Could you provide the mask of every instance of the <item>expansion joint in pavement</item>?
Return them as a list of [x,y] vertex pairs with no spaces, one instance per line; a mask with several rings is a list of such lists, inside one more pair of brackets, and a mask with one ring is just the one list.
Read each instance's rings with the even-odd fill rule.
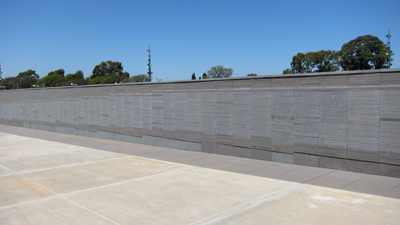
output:
[[284,197],[296,191],[300,190],[305,187],[304,186],[303,184],[296,184],[280,190],[261,197],[253,200],[244,204],[240,206],[226,211],[208,218],[205,220],[195,223],[195,225],[208,225],[213,224],[225,219],[229,218],[233,216],[238,215],[251,210],[267,202],[279,199]]

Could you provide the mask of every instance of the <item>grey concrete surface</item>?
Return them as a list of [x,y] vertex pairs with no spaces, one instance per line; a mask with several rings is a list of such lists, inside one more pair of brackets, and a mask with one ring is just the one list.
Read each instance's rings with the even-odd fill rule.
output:
[[0,224],[263,224],[267,223],[278,224],[397,224],[400,219],[400,178],[394,178],[273,162],[152,146],[34,130],[0,125]]

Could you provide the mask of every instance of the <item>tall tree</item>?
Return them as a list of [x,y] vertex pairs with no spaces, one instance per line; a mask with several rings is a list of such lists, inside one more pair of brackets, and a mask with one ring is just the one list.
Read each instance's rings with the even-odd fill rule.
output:
[[36,85],[42,87],[52,87],[61,86],[65,85],[66,78],[65,80],[64,73],[65,73],[64,69],[60,69],[58,70],[57,70],[49,72],[47,76],[43,77],[36,82]]
[[39,78],[39,75],[35,73],[37,72],[34,70],[29,69],[29,70],[22,72],[17,75],[17,77],[22,78],[26,77],[30,77],[35,76],[37,78]]
[[68,80],[73,80],[84,79],[84,75],[82,71],[80,70],[79,70],[74,74],[69,74],[65,75],[65,79]]
[[31,88],[39,79],[39,75],[35,73],[37,72],[34,70],[29,69],[29,70],[22,72],[17,75],[17,78],[21,78],[17,81],[18,87],[19,88]]
[[4,86],[6,90],[7,89],[15,89],[19,88],[19,81],[22,79],[19,77],[8,77],[1,80],[1,86]]
[[83,71],[79,70],[74,74],[69,74],[65,75],[65,79],[64,86],[69,86],[70,84],[79,85],[86,85],[87,83],[87,81],[84,77]]
[[210,78],[222,78],[231,77],[231,76],[233,73],[233,69],[229,68],[225,68],[221,65],[220,65],[212,67],[210,70],[207,71],[207,76]]
[[196,80],[196,76],[194,72],[192,75],[192,80]]
[[359,70],[380,69],[384,66],[386,58],[386,45],[378,38],[369,34],[364,36],[360,36],[350,41],[342,46],[340,53],[340,65],[343,70]]
[[207,79],[207,75],[208,74],[204,73],[203,72],[202,79]]
[[312,64],[311,60],[310,55],[309,55],[302,53],[298,53],[297,55],[293,56],[291,64],[291,69],[293,72],[294,73],[308,73],[312,71]]
[[283,73],[284,74],[293,74],[293,71],[290,69],[288,68],[284,70]]
[[336,51],[326,50],[320,50],[322,51],[314,52],[310,52],[308,53],[311,60],[311,62],[312,68],[316,68],[317,69],[312,71],[314,72],[322,72],[337,71],[339,70],[338,59],[338,54]]
[[130,76],[128,72],[124,72],[123,69],[122,63],[116,61],[114,62],[110,60],[105,62],[101,62],[100,64],[95,66],[90,77],[89,85],[90,84],[99,84],[114,83],[118,83],[127,78]]
[[338,56],[337,52],[329,50],[322,50],[317,52],[299,53],[292,58],[291,69],[287,69],[283,71],[283,74],[298,73],[326,72],[331,71],[335,71],[339,70],[338,61]]

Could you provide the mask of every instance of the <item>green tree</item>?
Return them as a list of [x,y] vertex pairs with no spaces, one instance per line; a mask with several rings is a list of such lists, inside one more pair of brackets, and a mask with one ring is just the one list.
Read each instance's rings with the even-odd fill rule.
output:
[[291,64],[291,69],[287,69],[283,71],[283,74],[299,73],[303,73],[322,72],[335,71],[339,70],[338,61],[338,56],[337,52],[329,50],[322,50],[317,52],[299,53],[297,55],[293,56]]
[[15,89],[30,88],[38,81],[39,75],[33,70],[29,69],[29,70],[20,73],[15,77],[10,77],[6,78],[1,81],[1,86],[5,86],[5,89]]
[[63,86],[68,86],[72,84],[77,85],[85,85],[87,84],[87,80],[84,77],[83,71],[79,70],[74,74],[69,74],[65,75],[65,81]]
[[36,76],[26,76],[22,78],[19,81],[19,88],[30,88],[35,84],[37,83],[38,79],[38,77]]
[[349,71],[350,70],[360,70],[379,69],[383,68],[385,63],[386,57],[387,48],[385,44],[378,38],[369,34],[364,36],[360,36],[350,41],[342,46],[340,53],[340,59],[339,63],[343,70]]
[[65,79],[68,80],[73,80],[84,79],[84,76],[82,71],[80,70],[79,70],[74,74],[69,74],[65,75]]
[[231,76],[233,73],[233,69],[229,68],[225,68],[221,65],[220,65],[212,67],[210,70],[207,71],[207,77],[212,78],[222,78],[231,77]]
[[284,74],[293,74],[293,71],[290,69],[288,68],[284,70],[283,73]]
[[[90,77],[89,85],[90,84],[99,84],[114,83],[118,83],[127,78],[130,76],[128,72],[124,72],[123,69],[122,63],[118,62],[114,62],[109,60],[109,61],[105,62],[101,62],[100,64],[95,66]],[[104,77],[102,78],[97,78],[99,77]]]
[[294,73],[308,73],[312,71],[312,64],[311,59],[309,56],[311,55],[307,55],[303,53],[298,53],[297,55],[293,56],[291,64],[291,69],[293,72]]
[[4,86],[6,90],[7,89],[15,89],[19,88],[19,81],[22,79],[19,77],[6,77],[8,78],[4,78],[1,82],[1,86]]
[[313,72],[321,72],[338,71],[339,69],[338,58],[338,54],[336,51],[326,50],[320,50],[322,51],[314,52],[310,52],[306,54],[311,60],[311,66],[314,70],[315,67],[317,69],[312,71]]
[[48,73],[48,75],[39,79],[36,83],[37,86],[44,87],[53,87],[62,86],[66,85],[66,80],[64,76],[65,71],[63,69],[59,69],[59,70],[52,71]]
[[249,73],[251,74],[247,74],[247,76],[257,76],[257,74],[253,73]]
[[207,79],[207,75],[208,74],[204,73],[203,72],[202,79]]
[[125,79],[120,82],[123,83],[128,83],[145,82],[149,82],[150,80],[148,76],[149,75],[143,74],[138,74],[140,75],[136,75]]
[[192,75],[192,80],[196,80],[196,76],[194,72]]
[[20,78],[19,79],[17,82],[18,89],[19,88],[30,88],[38,81],[39,77],[35,70],[33,70],[29,69],[29,70],[19,73],[16,78]]
[[28,77],[33,77],[33,76],[37,78],[38,79],[39,79],[39,75],[35,73],[37,72],[34,70],[28,69],[30,70],[28,70],[24,72],[22,72],[17,75],[17,77],[21,78]]

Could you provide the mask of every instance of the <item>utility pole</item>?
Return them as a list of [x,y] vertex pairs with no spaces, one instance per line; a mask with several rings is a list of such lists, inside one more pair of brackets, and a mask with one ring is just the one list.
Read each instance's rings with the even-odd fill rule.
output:
[[148,64],[147,64],[149,68],[148,71],[149,80],[151,83],[152,78],[151,77],[152,72],[151,71],[151,52],[152,50],[150,48],[150,44],[148,49],[147,52],[149,52]]
[[388,38],[387,47],[387,65],[390,70],[391,62],[391,51],[390,46],[391,42],[390,44],[390,39],[392,36],[390,33],[390,29],[388,29],[388,34],[385,36]]

